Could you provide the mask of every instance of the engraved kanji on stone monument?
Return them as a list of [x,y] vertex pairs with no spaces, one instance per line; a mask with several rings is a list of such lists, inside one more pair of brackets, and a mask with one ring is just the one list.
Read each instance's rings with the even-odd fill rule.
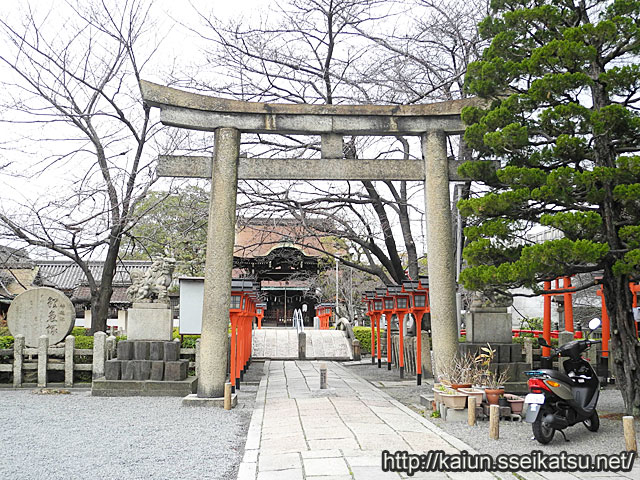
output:
[[69,298],[61,292],[52,288],[40,287],[23,292],[13,300],[8,311],[7,322],[9,330],[13,336],[20,334],[25,335],[25,345],[37,348],[39,336],[48,335],[50,345],[60,342],[72,331],[75,320],[75,309]]

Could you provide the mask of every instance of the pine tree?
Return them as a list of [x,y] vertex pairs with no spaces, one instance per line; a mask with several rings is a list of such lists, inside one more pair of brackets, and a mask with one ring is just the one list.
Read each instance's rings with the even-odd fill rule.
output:
[[[640,156],[635,155],[640,149],[640,66],[637,62],[640,49],[640,1],[590,1],[494,0],[491,4],[494,14],[481,23],[481,35],[492,40],[481,60],[470,65],[466,79],[467,92],[488,99],[487,108],[469,108],[462,114],[467,126],[464,138],[479,160],[462,165],[461,172],[485,185],[483,195],[459,202],[461,213],[469,219],[465,257],[470,266],[460,278],[468,289],[488,291],[523,286],[539,291],[538,282],[585,272],[603,272],[602,280],[611,327],[610,351],[614,361],[614,370],[628,413],[640,414],[640,347],[636,335],[629,282],[640,278]],[[561,230],[565,237],[536,245],[522,242],[522,234],[536,224]],[[501,166],[496,172],[490,165],[498,160]]]

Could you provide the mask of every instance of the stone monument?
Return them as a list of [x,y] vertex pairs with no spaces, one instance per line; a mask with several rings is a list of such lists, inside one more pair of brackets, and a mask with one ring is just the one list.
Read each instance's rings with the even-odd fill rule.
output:
[[145,272],[135,270],[131,272],[132,284],[126,292],[133,305],[128,311],[127,336],[128,340],[164,341],[172,341],[173,321],[167,290],[170,284],[175,266],[175,261],[172,257],[154,261],[150,269]]
[[488,343],[497,353],[491,365],[497,375],[508,369],[510,379],[505,386],[510,393],[524,393],[528,390],[524,371],[529,370],[532,366],[524,362],[521,344],[512,342],[512,320],[508,308],[512,302],[512,298],[491,292],[479,292],[474,299],[465,317],[466,335],[466,341],[459,344],[460,353],[464,355],[469,354],[477,356]]
[[75,322],[75,309],[69,298],[61,292],[55,289],[47,287],[39,287],[21,293],[13,300],[8,311],[7,325],[13,337],[21,333],[25,338],[25,345],[29,347],[37,347],[39,336],[48,335],[50,346],[63,341],[65,337],[71,333]]

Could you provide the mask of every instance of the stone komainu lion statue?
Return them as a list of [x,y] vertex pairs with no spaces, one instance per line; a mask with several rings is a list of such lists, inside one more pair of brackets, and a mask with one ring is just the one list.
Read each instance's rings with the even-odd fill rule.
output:
[[131,272],[132,285],[127,290],[127,297],[134,303],[146,303],[159,302],[168,303],[168,297],[167,290],[171,283],[173,274],[175,267],[175,259],[171,258],[162,258],[164,259],[154,261],[150,269],[145,272],[139,270],[135,270]]

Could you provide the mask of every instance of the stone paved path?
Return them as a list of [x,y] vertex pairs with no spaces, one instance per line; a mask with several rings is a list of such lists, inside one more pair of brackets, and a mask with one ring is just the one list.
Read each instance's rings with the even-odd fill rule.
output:
[[[411,452],[442,450],[448,453],[456,453],[463,449],[475,453],[470,447],[438,429],[419,415],[336,363],[327,361],[329,390],[319,390],[319,362],[303,361],[266,361],[267,374],[261,382],[248,434],[244,458],[239,470],[238,480],[369,480],[401,478],[397,473],[384,473],[381,468],[381,450],[407,450]],[[469,473],[429,473],[416,473],[412,478],[447,479],[468,479]],[[487,473],[472,473],[474,479],[516,478],[510,475],[502,476]]]

